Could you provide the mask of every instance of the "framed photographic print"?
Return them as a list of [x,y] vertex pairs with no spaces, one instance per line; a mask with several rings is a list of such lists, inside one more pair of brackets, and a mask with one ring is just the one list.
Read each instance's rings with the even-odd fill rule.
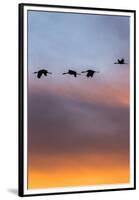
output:
[[19,195],[24,196],[88,192],[135,189],[136,185],[136,178],[135,149],[136,145],[135,124],[135,56],[135,27],[136,11],[130,10],[60,6],[32,4],[19,4]]

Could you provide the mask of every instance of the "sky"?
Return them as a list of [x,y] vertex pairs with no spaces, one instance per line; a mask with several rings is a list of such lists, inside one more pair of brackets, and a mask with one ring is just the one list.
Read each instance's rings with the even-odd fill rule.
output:
[[[129,102],[129,65],[113,65],[118,58],[124,57],[128,64],[130,60],[129,55],[129,17],[117,16],[77,14],[60,13],[50,12],[28,11],[28,189],[73,186],[89,185],[129,183]],[[63,72],[67,72],[69,68],[75,70],[79,73],[84,70],[93,69],[100,71],[94,77],[89,79],[83,74],[75,78],[69,75],[62,75]],[[34,72],[44,68],[49,70],[52,74],[38,80]]]

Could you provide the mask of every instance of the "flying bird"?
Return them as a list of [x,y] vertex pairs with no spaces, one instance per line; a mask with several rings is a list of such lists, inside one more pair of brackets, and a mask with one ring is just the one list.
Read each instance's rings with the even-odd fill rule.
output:
[[37,74],[37,78],[41,78],[42,75],[47,76],[47,74],[53,74],[50,72],[47,71],[49,70],[42,69],[36,72],[33,73],[36,74]]
[[95,73],[100,73],[98,71],[92,70],[88,69],[90,70],[83,71],[80,73],[88,73],[86,75],[89,79],[89,77],[93,77]]
[[81,75],[75,71],[71,70],[67,70],[69,71],[65,73],[61,73],[64,75],[66,74],[73,75],[75,78],[77,75]]
[[127,64],[129,63],[125,63],[125,59],[123,58],[121,59],[117,59],[117,62],[113,63],[116,64]]

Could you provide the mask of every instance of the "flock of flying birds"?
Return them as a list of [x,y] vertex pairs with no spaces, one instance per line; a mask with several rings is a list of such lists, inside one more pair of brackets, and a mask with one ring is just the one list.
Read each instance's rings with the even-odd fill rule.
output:
[[[52,74],[52,73],[45,69],[42,69],[36,72],[33,73],[37,74],[37,78],[39,78],[39,79],[43,76],[41,75],[47,76],[48,74]],[[88,70],[80,72],[82,73],[86,73],[87,78],[91,77],[92,78],[93,77],[95,73],[99,73],[99,71],[95,71],[95,70],[90,69]],[[63,75],[67,74],[72,75],[75,77],[77,77],[77,75],[82,75],[73,70],[69,69],[68,72],[62,73]],[[129,63],[125,63],[125,59],[123,58],[121,59],[117,59],[117,62],[113,63],[116,64],[121,64],[119,65],[123,64],[127,64]]]

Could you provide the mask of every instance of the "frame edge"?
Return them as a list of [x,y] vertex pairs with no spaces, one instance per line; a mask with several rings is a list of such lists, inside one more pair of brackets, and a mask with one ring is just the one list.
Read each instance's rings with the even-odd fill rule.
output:
[[[18,3],[18,117],[18,168],[18,195],[21,197],[36,196],[53,195],[68,194],[89,193],[98,192],[119,191],[132,190],[136,190],[136,10],[117,9],[105,8],[88,7],[70,6],[59,5],[43,4],[24,3],[20,3],[19,5]],[[101,190],[85,191],[61,192],[53,193],[33,194],[24,194],[24,151],[23,153],[24,145],[24,136],[23,138],[24,130],[23,126],[24,122],[24,103],[23,99],[24,95],[24,77],[23,73],[24,61],[24,31],[24,7],[26,6],[33,6],[38,7],[36,6],[45,7],[52,7],[67,8],[91,10],[93,9],[95,10],[116,11],[126,12],[133,13],[134,15],[134,186],[129,188],[121,188]]]
[[24,133],[23,126],[23,65],[24,67],[23,58],[23,34],[24,36],[23,26],[24,18],[23,20],[24,10],[24,5],[22,4],[18,4],[18,117],[19,115],[18,122],[18,195],[21,197],[25,196],[24,195],[24,172],[23,167],[24,161],[23,148],[24,144],[23,131]]

